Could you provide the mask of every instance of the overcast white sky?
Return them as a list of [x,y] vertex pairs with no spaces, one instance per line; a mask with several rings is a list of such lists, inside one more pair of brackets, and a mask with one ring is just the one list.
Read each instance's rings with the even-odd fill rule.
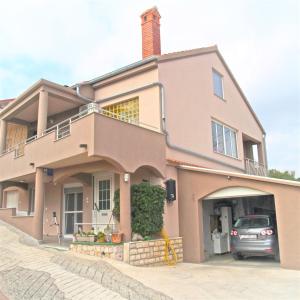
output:
[[269,167],[284,170],[295,170],[300,177],[300,20],[300,1],[296,0],[214,0],[207,1],[197,0],[109,0],[50,0],[0,0],[0,99],[15,97],[41,77],[63,84],[70,84],[80,81],[87,80],[141,59],[141,49],[140,14],[146,9],[156,5],[162,17],[161,24],[162,52],[165,53],[217,44],[221,52],[257,114],[266,130]]

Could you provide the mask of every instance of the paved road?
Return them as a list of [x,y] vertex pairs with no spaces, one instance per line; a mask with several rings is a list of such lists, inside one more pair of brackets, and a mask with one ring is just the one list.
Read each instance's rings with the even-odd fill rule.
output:
[[0,290],[10,299],[90,299],[88,300],[97,299],[124,299],[119,294],[112,291],[93,281],[75,274],[67,271],[58,264],[51,262],[51,258],[56,254],[39,248],[31,247],[25,245],[18,242],[19,238],[17,234],[13,233],[4,226],[0,224]]

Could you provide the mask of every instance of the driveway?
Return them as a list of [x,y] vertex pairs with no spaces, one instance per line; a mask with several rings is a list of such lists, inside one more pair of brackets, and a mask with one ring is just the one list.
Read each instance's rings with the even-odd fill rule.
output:
[[198,299],[211,300],[215,299],[260,300],[258,299],[266,300],[270,299],[275,300],[289,300],[300,299],[300,271],[283,269],[276,263],[272,260],[251,259],[237,262],[232,260],[230,256],[225,256],[204,264],[196,264],[182,263],[172,267],[140,267],[138,268],[118,262],[112,262],[112,264],[124,273],[132,277],[137,279],[143,283],[170,296],[174,299],[182,300],[187,299],[191,300]]
[[39,247],[30,247],[19,242],[19,236],[10,230],[0,222],[0,300],[3,294],[10,299],[52,299],[124,299],[120,294],[129,299],[190,299],[202,299],[206,300],[215,299],[258,299],[268,300],[285,299],[289,300],[300,299],[300,271],[281,269],[278,264],[271,261],[265,263],[255,260],[233,262],[228,255],[206,264],[194,264],[182,263],[172,267],[165,266],[159,267],[134,267],[121,262],[106,259],[102,260],[96,257],[73,254],[66,252],[62,254],[55,250],[49,251]]

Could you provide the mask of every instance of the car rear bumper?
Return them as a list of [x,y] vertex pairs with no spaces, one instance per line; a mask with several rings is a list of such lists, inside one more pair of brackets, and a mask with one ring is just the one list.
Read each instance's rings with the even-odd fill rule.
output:
[[231,252],[234,253],[239,253],[251,255],[263,255],[261,256],[268,255],[276,255],[277,249],[277,244],[275,240],[271,239],[266,239],[268,240],[247,241],[243,242],[245,241],[235,240],[231,241]]

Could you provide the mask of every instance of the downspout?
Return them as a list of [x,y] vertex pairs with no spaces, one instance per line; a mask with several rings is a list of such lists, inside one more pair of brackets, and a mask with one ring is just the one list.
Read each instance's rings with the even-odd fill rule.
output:
[[269,173],[268,168],[268,161],[267,156],[266,141],[266,135],[264,132],[263,137],[263,141],[264,157],[265,162],[264,160],[264,162],[267,173],[267,177]]
[[186,153],[187,154],[195,156],[212,162],[217,163],[230,168],[245,172],[245,170],[241,168],[236,167],[218,160],[212,158],[204,155],[197,152],[192,151],[176,145],[172,144],[169,133],[167,129],[166,119],[165,106],[165,92],[164,87],[162,83],[158,83],[158,84],[160,88],[160,102],[161,106],[162,124],[162,130],[166,137],[166,143],[169,148]]
[[76,92],[77,96],[83,100],[90,102],[94,102],[94,100],[84,96],[80,94],[80,86],[81,86],[80,84],[76,84]]
[[235,167],[229,164],[223,162],[201,154],[181,147],[173,144],[170,140],[170,136],[168,131],[167,128],[166,120],[165,99],[165,90],[163,84],[159,82],[155,82],[150,84],[149,84],[121,93],[103,99],[95,100],[95,103],[103,103],[117,98],[131,94],[137,92],[153,87],[158,86],[160,90],[159,96],[160,100],[161,123],[161,128],[166,137],[166,143],[169,148],[186,153],[187,154],[195,156],[227,167],[241,171],[245,172],[245,170],[241,168]]

